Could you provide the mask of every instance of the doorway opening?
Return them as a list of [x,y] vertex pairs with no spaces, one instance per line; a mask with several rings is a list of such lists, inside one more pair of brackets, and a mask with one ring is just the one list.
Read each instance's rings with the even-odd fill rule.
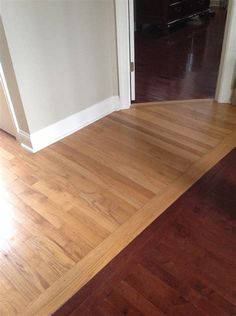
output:
[[214,98],[215,94],[219,69],[227,12],[227,1],[215,1],[213,7],[208,0],[200,1],[179,1],[175,0],[164,1],[134,0],[133,4],[134,16],[134,44],[135,66],[135,82],[131,83],[131,91],[134,90],[133,86],[135,85],[135,97],[132,98],[134,103],[158,101]]

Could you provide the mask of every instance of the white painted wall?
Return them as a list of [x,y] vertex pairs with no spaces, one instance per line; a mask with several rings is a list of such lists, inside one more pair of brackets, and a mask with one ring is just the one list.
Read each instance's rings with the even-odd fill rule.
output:
[[7,89],[10,95],[12,106],[14,112],[17,117],[18,124],[17,124],[19,128],[25,132],[29,131],[27,122],[24,109],[19,91],[11,59],[6,38],[5,33],[2,22],[1,15],[0,16],[0,80],[7,82]]
[[4,130],[5,131],[14,136],[16,136],[16,131],[9,109],[7,102],[7,101],[3,87],[3,85],[0,77],[0,129]]
[[216,92],[216,100],[221,103],[230,103],[232,96],[236,73],[236,0],[229,0],[228,13],[225,30],[225,34],[222,52],[221,64],[220,65],[218,81]]
[[108,0],[59,0],[55,1],[45,0],[2,0],[2,18],[11,57],[30,132],[33,133],[89,107],[101,101],[118,94],[116,50],[115,13],[114,1]]

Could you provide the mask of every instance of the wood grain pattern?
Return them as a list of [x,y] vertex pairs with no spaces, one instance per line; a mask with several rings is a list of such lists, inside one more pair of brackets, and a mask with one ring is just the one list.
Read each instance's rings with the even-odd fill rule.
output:
[[[87,282],[144,229],[205,172],[234,147],[236,143],[236,110],[233,106],[217,104],[210,100],[201,101],[160,103],[136,106],[130,109],[114,113],[34,155],[26,152],[7,134],[0,132],[0,214],[1,218],[0,241],[0,315],[49,315],[67,300]],[[108,309],[113,307],[107,303]]]
[[236,246],[235,230],[236,190],[236,149],[234,149],[176,201],[140,235],[64,305],[53,315],[57,316],[76,315],[173,315],[212,315],[236,315],[236,309],[236,260],[235,256]]

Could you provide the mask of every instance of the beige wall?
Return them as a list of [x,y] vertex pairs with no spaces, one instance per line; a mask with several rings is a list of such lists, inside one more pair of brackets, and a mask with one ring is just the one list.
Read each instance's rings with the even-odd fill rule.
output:
[[10,93],[14,109],[15,112],[18,119],[19,128],[24,131],[27,132],[29,131],[28,127],[23,106],[19,92],[15,76],[7,43],[3,26],[1,16],[0,18],[0,63],[1,63],[8,86],[9,93]]
[[4,130],[5,131],[14,136],[16,136],[16,130],[14,126],[13,120],[10,113],[5,95],[3,87],[1,80],[0,81],[0,129]]
[[59,0],[55,1],[45,0],[2,0],[2,17],[11,56],[30,131],[34,132],[114,95],[118,95],[118,90],[115,30],[115,12],[113,0]]

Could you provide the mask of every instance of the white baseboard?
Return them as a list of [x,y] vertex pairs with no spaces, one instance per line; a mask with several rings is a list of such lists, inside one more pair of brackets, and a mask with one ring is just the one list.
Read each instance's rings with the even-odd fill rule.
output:
[[210,2],[210,6],[212,7],[216,6],[214,7],[219,7],[220,5],[220,0],[211,0]]
[[34,151],[32,145],[31,139],[30,138],[30,134],[25,132],[21,130],[19,130],[17,137],[17,139],[23,148],[27,150],[28,151],[33,153]]
[[84,127],[98,120],[115,111],[120,109],[120,104],[118,95],[104,100],[90,107],[70,116],[51,125],[38,131],[31,134],[25,133],[24,131],[20,131],[18,137],[22,147],[31,152],[35,153],[48,146],[70,135]]

